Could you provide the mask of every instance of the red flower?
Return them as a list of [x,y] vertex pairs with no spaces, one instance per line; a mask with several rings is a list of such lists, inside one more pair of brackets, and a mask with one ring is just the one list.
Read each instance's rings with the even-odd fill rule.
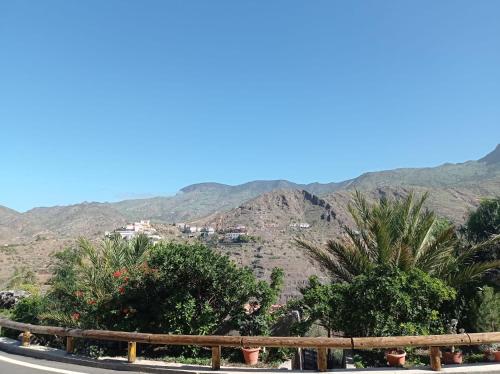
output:
[[76,321],[77,320],[81,319],[80,318],[80,314],[78,312],[74,312],[73,314],[72,312],[71,318]]
[[125,288],[124,286],[120,286],[118,289],[119,293],[123,295],[125,292]]
[[118,270],[114,272],[113,275],[114,278],[118,278],[121,277],[122,273],[120,270]]
[[91,305],[95,305],[96,303],[96,301],[91,299],[92,300],[88,300],[87,303],[87,304]]

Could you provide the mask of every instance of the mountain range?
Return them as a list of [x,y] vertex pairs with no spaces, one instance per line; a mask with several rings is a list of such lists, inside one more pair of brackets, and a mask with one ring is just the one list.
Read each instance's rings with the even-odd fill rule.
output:
[[[359,189],[374,199],[384,195],[394,196],[403,195],[412,190],[418,193],[430,192],[428,207],[457,224],[463,223],[469,211],[478,205],[481,198],[500,195],[500,144],[493,151],[481,159],[455,164],[448,163],[437,167],[419,168],[407,168],[365,173],[356,178],[342,182],[299,184],[285,180],[253,181],[235,186],[216,183],[203,183],[187,186],[173,196],[130,200],[112,203],[87,202],[73,205],[35,208],[23,213],[0,206],[0,262],[5,271],[0,271],[0,281],[8,276],[14,264],[25,263],[45,274],[49,274],[50,258],[48,254],[70,244],[79,236],[98,238],[108,231],[134,220],[149,219],[165,232],[172,223],[185,222],[212,225],[231,225],[242,224],[248,227],[249,233],[262,239],[258,242],[242,246],[237,250],[216,245],[219,251],[224,251],[243,265],[251,266],[259,276],[266,277],[273,266],[283,266],[291,279],[287,284],[290,292],[308,275],[319,272],[301,251],[292,244],[292,239],[298,235],[304,235],[319,242],[340,234],[342,225],[352,223],[346,210],[352,191]],[[308,222],[312,227],[299,233],[289,226],[299,222]]]

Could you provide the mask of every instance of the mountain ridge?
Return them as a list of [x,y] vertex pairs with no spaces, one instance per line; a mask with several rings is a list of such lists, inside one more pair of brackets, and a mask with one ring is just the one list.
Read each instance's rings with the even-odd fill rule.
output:
[[[300,184],[286,180],[254,180],[234,186],[215,182],[207,182],[194,184],[183,187],[176,195],[126,200],[115,202],[85,202],[77,204],[48,207],[36,207],[22,213],[6,207],[0,207],[0,243],[9,242],[13,236],[17,237],[16,242],[23,238],[28,239],[44,232],[69,237],[80,235],[96,235],[129,221],[147,218],[158,223],[188,222],[219,212],[227,211],[261,195],[276,190],[304,190],[321,197],[343,190],[354,190],[371,191],[375,189],[395,186],[434,190],[439,195],[453,200],[453,194],[450,189],[457,188],[470,198],[476,196],[500,194],[500,143],[494,150],[478,160],[454,164],[446,163],[435,167],[415,168],[402,168],[364,173],[355,178],[340,182]],[[454,216],[455,220],[460,221],[461,217]]]
[[[412,191],[418,194],[430,192],[427,207],[458,225],[464,222],[468,213],[478,205],[481,198],[500,195],[500,147],[479,160],[427,168],[405,168],[365,173],[356,178],[342,182],[301,184],[283,180],[257,180],[234,186],[212,182],[188,185],[172,196],[127,200],[111,203],[87,202],[65,206],[37,207],[23,213],[0,206],[0,282],[9,277],[15,266],[22,264],[34,268],[42,281],[49,279],[52,260],[51,254],[73,244],[80,235],[95,240],[102,238],[105,231],[110,231],[130,221],[149,218],[166,240],[195,240],[184,235],[172,223],[184,222],[198,226],[211,225],[224,234],[231,226],[245,224],[249,234],[259,238],[255,243],[226,243],[216,240],[208,244],[215,250],[228,255],[239,264],[250,267],[259,278],[267,278],[273,266],[284,267],[286,274],[286,295],[293,296],[308,276],[322,274],[314,263],[294,245],[293,238],[300,236],[320,244],[331,238],[343,238],[342,226],[353,226],[347,207],[355,189],[362,191],[369,199],[402,196]],[[302,223],[310,225],[304,229],[296,225]]]

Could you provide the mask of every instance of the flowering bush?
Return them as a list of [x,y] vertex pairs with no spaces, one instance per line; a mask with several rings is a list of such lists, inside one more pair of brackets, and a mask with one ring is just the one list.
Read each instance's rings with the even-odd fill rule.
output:
[[249,269],[239,267],[228,258],[200,245],[161,243],[153,245],[145,238],[140,237],[134,241],[129,242],[116,238],[104,240],[99,247],[84,240],[80,241],[78,247],[66,250],[56,255],[57,263],[49,292],[42,303],[37,303],[36,308],[32,308],[31,322],[84,328],[183,334],[212,334],[233,326],[237,316],[241,316],[244,304],[253,299],[261,300],[269,308],[279,294],[282,274],[276,279],[272,287],[265,282],[257,280]]

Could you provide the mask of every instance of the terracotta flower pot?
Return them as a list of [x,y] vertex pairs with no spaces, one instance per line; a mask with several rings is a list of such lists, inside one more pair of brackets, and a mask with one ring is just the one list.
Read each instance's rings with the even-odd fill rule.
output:
[[444,352],[443,355],[443,363],[448,364],[462,364],[463,360],[463,356],[462,352],[458,351],[454,351],[456,352]]
[[246,364],[249,365],[254,365],[258,363],[259,357],[259,352],[261,348],[257,347],[258,348],[242,348],[244,359]]
[[402,350],[399,350],[395,351],[390,351],[386,353],[386,356],[388,364],[393,367],[402,366],[405,364],[406,352]]
[[491,353],[494,357],[494,361],[496,362],[500,362],[500,351],[491,351]]

